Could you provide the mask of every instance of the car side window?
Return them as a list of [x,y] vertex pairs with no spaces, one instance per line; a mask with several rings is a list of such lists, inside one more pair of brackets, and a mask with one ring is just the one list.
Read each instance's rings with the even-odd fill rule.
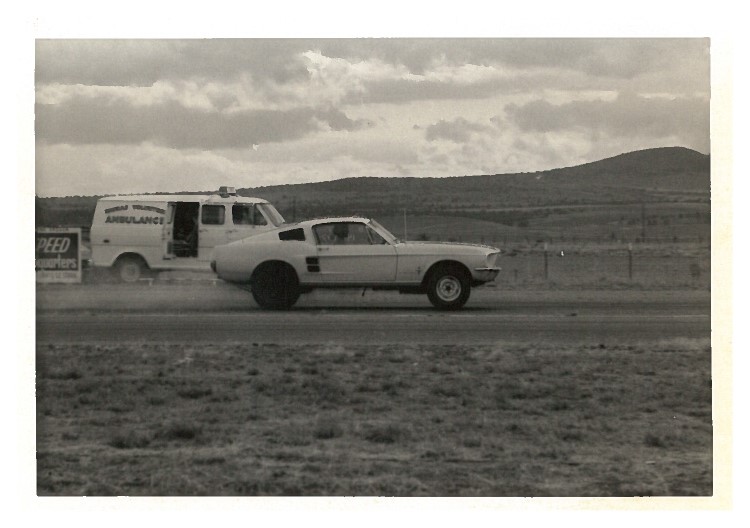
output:
[[233,204],[232,209],[232,219],[234,225],[253,225],[253,204]]
[[224,205],[203,205],[201,212],[201,223],[205,225],[223,225],[225,220],[225,210]]
[[318,245],[369,245],[372,243],[365,224],[357,222],[338,222],[340,223],[319,224],[313,228]]
[[268,222],[259,209],[257,205],[240,203],[232,205],[232,221],[234,225],[244,225],[248,226],[252,225],[259,226],[266,226]]
[[279,232],[279,239],[282,241],[306,241],[304,231],[302,228],[293,229]]
[[327,245],[334,244],[336,238],[334,234],[333,229],[336,224],[321,224],[313,227],[313,231],[318,245]]

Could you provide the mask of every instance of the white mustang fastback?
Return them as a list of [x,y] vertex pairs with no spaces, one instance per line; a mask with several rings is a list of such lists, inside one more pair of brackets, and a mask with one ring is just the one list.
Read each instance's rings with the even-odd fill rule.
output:
[[357,217],[310,220],[288,225],[215,248],[211,266],[218,277],[226,281],[250,286],[254,298],[261,307],[268,309],[289,309],[301,295],[317,288],[371,288],[375,290],[397,290],[402,293],[426,293],[435,308],[449,310],[461,308],[467,302],[472,287],[494,280],[500,269],[495,264],[500,252],[497,248],[472,244],[429,242],[402,242],[374,220]]

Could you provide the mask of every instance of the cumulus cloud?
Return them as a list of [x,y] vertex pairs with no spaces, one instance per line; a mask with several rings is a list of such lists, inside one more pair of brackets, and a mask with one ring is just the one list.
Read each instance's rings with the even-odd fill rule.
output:
[[418,162],[417,145],[411,143],[400,138],[386,138],[376,135],[357,137],[345,137],[347,132],[340,132],[330,137],[311,136],[295,141],[293,148],[287,148],[281,144],[274,144],[250,157],[254,160],[268,162],[291,161],[301,163],[311,160],[318,162],[332,161],[341,158],[348,158],[362,162],[389,163],[409,164]]
[[269,98],[332,91],[328,95],[333,102],[340,100],[373,102],[455,97],[480,97],[500,91],[519,90],[565,84],[578,89],[628,81],[651,83],[653,90],[675,92],[708,91],[709,43],[707,39],[283,39],[209,39],[205,40],[38,40],[36,47],[36,81],[38,85],[53,84],[112,86],[149,86],[163,81],[229,84],[251,79],[253,91],[267,92]]
[[375,103],[405,103],[423,100],[446,99],[479,99],[492,96],[512,87],[507,81],[494,80],[478,82],[473,84],[460,84],[442,81],[413,79],[385,79],[363,83],[361,90],[348,92],[343,99],[343,103],[352,104]]
[[266,79],[281,83],[300,78],[306,78],[308,73],[301,60],[295,58],[298,53],[306,48],[304,42],[293,39],[264,39],[140,40],[89,40],[85,39],[65,40],[40,39],[36,43],[36,83],[46,83],[85,84],[107,86],[147,86],[164,79],[193,79],[232,80],[250,72],[259,80]]
[[456,65],[448,64],[444,57],[434,60],[432,69],[416,74],[403,64],[386,62],[378,58],[350,59],[328,57],[319,50],[302,53],[310,75],[309,81],[297,87],[296,93],[315,100],[327,99],[330,103],[357,104],[380,103],[401,103],[420,100],[478,98],[486,97],[504,90],[519,88],[525,84],[516,78],[516,72],[508,72],[495,67],[470,64]]
[[469,121],[463,118],[457,118],[452,121],[441,120],[425,129],[425,136],[427,140],[432,141],[442,139],[452,141],[458,143],[464,143],[470,140],[475,133],[484,133],[492,131],[492,127],[482,124]]
[[479,38],[458,38],[450,39],[424,38],[420,39],[337,39],[317,42],[317,48],[330,57],[338,57],[356,61],[375,57],[384,62],[404,65],[412,74],[423,75],[434,70],[438,63],[456,66],[470,65],[498,65],[521,68],[552,68],[558,70],[575,70],[593,75],[624,78],[667,69],[685,70],[684,65],[692,65],[691,70],[707,72],[709,39],[660,39],[532,38],[485,39]]
[[410,70],[408,74],[361,79],[357,90],[348,92],[345,101],[351,103],[403,103],[421,100],[448,99],[479,99],[505,94],[530,93],[543,94],[548,90],[577,92],[589,90],[594,91],[628,90],[635,92],[661,92],[681,96],[699,94],[707,95],[710,91],[708,45],[706,40],[646,40],[598,39],[570,40],[543,39],[530,41],[502,40],[491,48],[495,53],[464,53],[477,62],[459,63],[445,54],[432,57],[430,68],[416,74]]
[[543,132],[571,130],[587,130],[589,134],[602,133],[612,136],[620,136],[631,137],[636,136],[656,138],[670,136],[681,138],[703,152],[708,152],[709,115],[709,101],[701,97],[685,98],[645,97],[629,94],[623,94],[611,101],[573,101],[565,104],[555,105],[541,99],[522,105],[510,104],[505,107],[506,116],[524,132]]
[[258,110],[225,113],[184,107],[174,101],[146,106],[133,106],[121,100],[98,97],[94,98],[76,98],[56,105],[36,104],[36,132],[38,140],[49,143],[87,144],[106,143],[136,144],[146,142],[174,148],[214,149],[219,148],[248,148],[255,144],[284,141],[301,137],[325,127],[331,130],[354,130],[362,126],[335,108],[318,108],[302,107],[284,111]]

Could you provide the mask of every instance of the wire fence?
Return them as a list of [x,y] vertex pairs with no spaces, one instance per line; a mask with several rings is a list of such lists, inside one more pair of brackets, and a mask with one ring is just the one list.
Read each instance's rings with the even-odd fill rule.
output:
[[497,264],[503,269],[495,282],[498,287],[515,288],[534,286],[569,288],[711,289],[711,260],[709,251],[695,251],[690,253],[672,252],[663,252],[659,254],[649,251],[625,248],[618,251],[600,251],[570,252],[555,246],[547,245],[546,249],[524,252],[509,252],[502,255]]

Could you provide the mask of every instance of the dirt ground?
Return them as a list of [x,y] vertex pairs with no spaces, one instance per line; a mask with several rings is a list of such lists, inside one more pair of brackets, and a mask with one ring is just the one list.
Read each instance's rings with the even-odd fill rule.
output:
[[613,345],[556,345],[544,342],[495,345],[291,345],[251,344],[191,345],[165,343],[37,345],[37,491],[40,496],[314,495],[403,496],[604,496],[704,496],[712,494],[711,347],[706,338]]

